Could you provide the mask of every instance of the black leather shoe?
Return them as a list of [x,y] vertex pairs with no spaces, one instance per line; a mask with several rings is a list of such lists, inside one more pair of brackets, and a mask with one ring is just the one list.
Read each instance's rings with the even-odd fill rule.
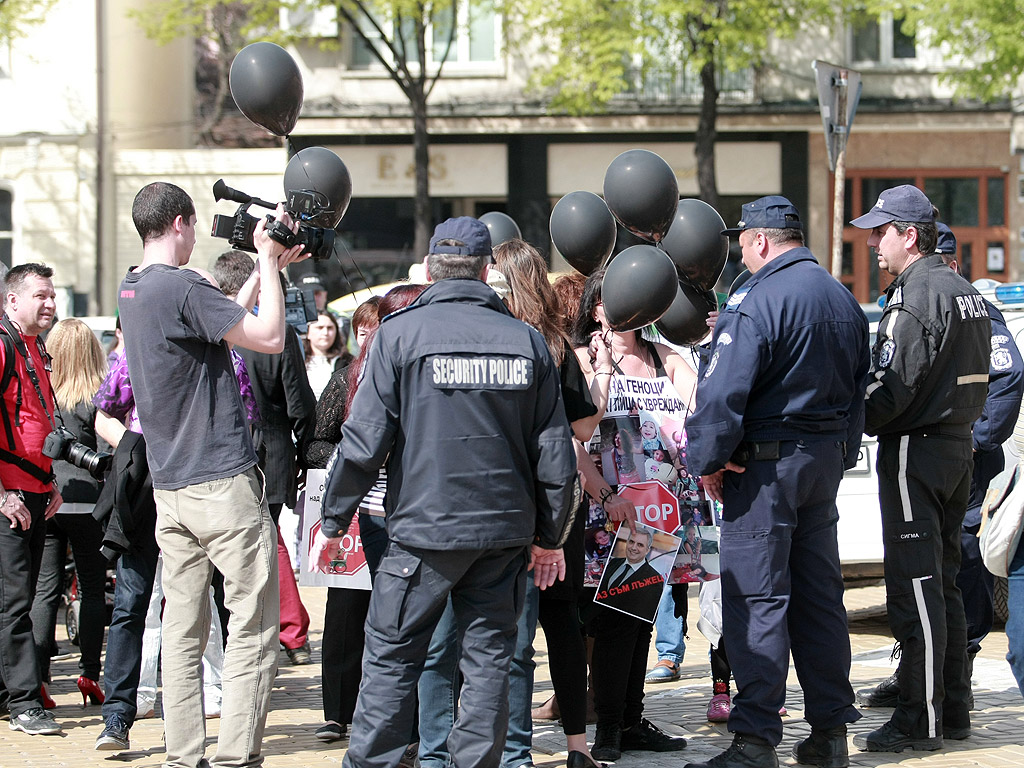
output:
[[864,750],[871,752],[892,752],[899,753],[908,748],[920,751],[933,751],[943,748],[943,736],[917,738],[904,733],[894,726],[891,721],[867,735]]
[[672,736],[666,733],[645,718],[641,718],[638,723],[622,730],[621,739],[621,751],[642,751],[665,752],[679,751],[686,747],[686,741],[683,737]]
[[566,762],[566,768],[608,768],[605,764],[592,761],[586,754],[578,751],[569,751]]
[[954,740],[964,740],[970,737],[971,733],[971,728],[969,724],[965,726],[956,726],[943,724],[942,732],[943,739]]
[[612,725],[605,725],[597,724],[595,738],[591,753],[595,760],[613,762],[621,758],[621,749],[622,729],[618,724]]
[[864,707],[870,708],[875,707],[894,707],[898,704],[899,692],[899,685],[897,673],[893,673],[890,677],[884,680],[873,688],[858,691],[856,697],[857,703]]
[[779,764],[775,749],[764,739],[737,733],[734,737],[732,744],[728,749],[703,763],[689,763],[684,768],[778,768]]
[[794,746],[792,754],[798,763],[805,765],[814,765],[820,768],[846,768],[850,765],[846,735],[847,731],[846,725],[826,729],[813,728],[809,737],[799,742]]

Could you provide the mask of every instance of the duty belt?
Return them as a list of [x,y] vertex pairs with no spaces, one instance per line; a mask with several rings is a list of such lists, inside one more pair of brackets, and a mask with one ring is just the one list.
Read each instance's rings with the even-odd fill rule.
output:
[[734,462],[743,465],[751,461],[780,460],[780,449],[781,441],[775,441],[744,441],[739,444],[731,459]]

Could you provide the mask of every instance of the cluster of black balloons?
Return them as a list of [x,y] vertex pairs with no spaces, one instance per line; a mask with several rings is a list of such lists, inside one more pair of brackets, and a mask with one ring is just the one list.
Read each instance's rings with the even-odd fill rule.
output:
[[[230,92],[241,112],[252,122],[279,136],[287,136],[295,126],[301,110],[303,98],[303,84],[300,70],[291,55],[280,46],[267,42],[257,42],[244,47],[233,60],[229,75]],[[337,227],[348,208],[352,194],[352,181],[348,169],[338,155],[324,147],[315,146],[298,151],[289,161],[284,176],[285,195],[297,190],[318,192],[326,204],[324,210],[305,220],[309,225],[331,229]]]
[[[660,156],[647,150],[633,149],[618,155],[609,166],[604,177],[604,199],[586,190],[568,193],[555,204],[549,221],[552,242],[569,264],[587,276],[607,264],[602,286],[602,299],[609,324],[616,331],[634,330],[654,323],[661,336],[675,344],[694,344],[707,334],[706,318],[718,305],[713,289],[724,269],[728,253],[728,238],[722,235],[724,220],[713,207],[697,199],[679,199],[678,185],[674,171]],[[616,221],[634,235],[656,245],[635,245],[623,250],[610,260],[616,243]]]

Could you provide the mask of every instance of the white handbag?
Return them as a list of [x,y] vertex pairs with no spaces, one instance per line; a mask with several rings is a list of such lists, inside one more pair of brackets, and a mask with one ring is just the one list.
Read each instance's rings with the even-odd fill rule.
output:
[[1007,578],[1010,564],[1019,546],[1024,525],[1024,482],[1020,482],[1020,463],[1001,473],[990,484],[982,508],[982,520],[979,533],[981,555],[986,568],[995,576]]

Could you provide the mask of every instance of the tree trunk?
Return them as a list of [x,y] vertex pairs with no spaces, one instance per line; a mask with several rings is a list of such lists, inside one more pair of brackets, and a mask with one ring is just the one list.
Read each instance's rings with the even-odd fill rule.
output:
[[421,87],[416,87],[411,101],[414,127],[413,140],[415,176],[414,215],[414,259],[419,260],[426,256],[432,229],[429,189],[429,140],[426,97]]
[[713,55],[709,55],[700,72],[700,78],[703,91],[699,119],[696,134],[695,152],[697,163],[697,175],[700,198],[717,210],[719,206],[719,199],[716,180],[714,151],[716,136],[717,102],[719,94],[716,83],[716,67]]

